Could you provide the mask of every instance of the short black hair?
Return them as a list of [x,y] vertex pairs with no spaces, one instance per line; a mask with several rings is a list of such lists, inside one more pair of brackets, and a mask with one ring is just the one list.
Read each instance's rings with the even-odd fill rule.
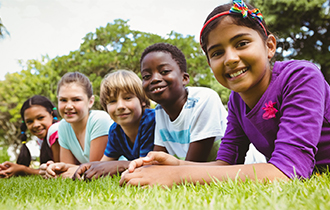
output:
[[181,71],[183,72],[187,72],[187,66],[185,57],[182,51],[175,46],[167,43],[156,43],[146,48],[143,52],[140,59],[140,64],[146,55],[152,52],[161,52],[170,53],[172,58],[173,58],[178,65]]

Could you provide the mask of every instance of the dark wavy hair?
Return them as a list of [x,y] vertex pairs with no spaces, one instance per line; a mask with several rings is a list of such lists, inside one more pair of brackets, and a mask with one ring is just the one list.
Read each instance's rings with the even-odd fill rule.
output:
[[[27,138],[26,134],[27,128],[24,117],[24,113],[26,109],[30,108],[31,106],[36,105],[43,106],[53,117],[53,123],[57,122],[58,116],[57,110],[55,109],[55,105],[47,98],[43,96],[37,95],[35,95],[24,102],[20,111],[22,122],[20,126],[21,131],[21,135],[20,136],[21,142],[26,142]],[[31,161],[31,154],[28,148],[25,143],[23,143],[20,150],[20,153],[17,160],[17,164],[26,165],[24,166],[29,166]],[[46,136],[43,141],[40,152],[40,164],[45,163],[49,160],[53,160],[52,150],[50,148],[46,140],[47,136]]]
[[[208,38],[210,32],[215,28],[216,28],[223,18],[227,16],[231,17],[233,23],[239,26],[243,26],[254,29],[256,31],[257,31],[261,38],[265,41],[267,40],[269,34],[271,34],[271,33],[268,29],[266,24],[264,20],[261,22],[266,30],[267,34],[266,35],[262,27],[258,21],[249,16],[247,18],[243,18],[241,13],[229,13],[231,14],[224,15],[217,18],[210,22],[204,29],[201,35],[200,39],[201,46],[207,57],[208,60],[207,50]],[[227,3],[229,4],[224,4],[217,7],[209,14],[204,23],[204,24],[210,19],[214,16],[223,12],[229,11],[233,5],[232,3]],[[251,10],[255,9],[255,7],[247,3],[246,4],[249,10]]]

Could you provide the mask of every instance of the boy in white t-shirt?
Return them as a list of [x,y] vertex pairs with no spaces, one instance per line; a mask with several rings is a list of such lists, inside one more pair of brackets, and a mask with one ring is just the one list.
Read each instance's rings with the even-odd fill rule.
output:
[[[157,103],[156,112],[155,143],[154,151],[163,151],[175,156],[180,159],[200,162],[214,159],[219,146],[219,142],[225,131],[227,120],[226,121],[227,113],[217,93],[209,88],[195,87],[185,87],[189,82],[189,75],[186,70],[186,60],[184,54],[176,47],[172,45],[164,43],[157,43],[146,48],[143,53],[140,60],[143,83],[143,87],[148,97]],[[212,148],[214,148],[214,153],[210,155]]]

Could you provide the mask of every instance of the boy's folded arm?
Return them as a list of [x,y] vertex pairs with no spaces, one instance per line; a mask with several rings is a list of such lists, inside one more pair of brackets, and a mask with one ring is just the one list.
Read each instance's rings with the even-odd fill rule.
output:
[[216,137],[212,137],[204,139],[197,141],[192,142],[189,144],[189,148],[186,157],[186,161],[202,162],[206,162],[207,160],[213,145],[215,138]]

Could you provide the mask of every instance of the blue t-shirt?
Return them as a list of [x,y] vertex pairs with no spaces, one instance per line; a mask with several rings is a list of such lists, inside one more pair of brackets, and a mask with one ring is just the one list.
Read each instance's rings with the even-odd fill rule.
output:
[[86,127],[85,139],[84,150],[82,149],[73,129],[70,124],[63,119],[60,122],[58,130],[59,142],[60,146],[71,151],[75,158],[81,163],[85,163],[90,162],[89,158],[90,152],[90,145],[91,141],[101,136],[104,136],[108,134],[108,131],[113,121],[107,112],[99,110],[91,110],[88,119]]
[[138,133],[134,143],[133,148],[131,148],[129,140],[124,132],[121,127],[121,126],[114,122],[109,130],[108,141],[107,146],[104,153],[107,157],[114,158],[118,159],[121,155],[127,158],[127,160],[133,160],[142,157],[146,156],[148,152],[153,150],[154,142],[155,117],[155,111],[152,109],[145,109],[145,110],[139,124]]

